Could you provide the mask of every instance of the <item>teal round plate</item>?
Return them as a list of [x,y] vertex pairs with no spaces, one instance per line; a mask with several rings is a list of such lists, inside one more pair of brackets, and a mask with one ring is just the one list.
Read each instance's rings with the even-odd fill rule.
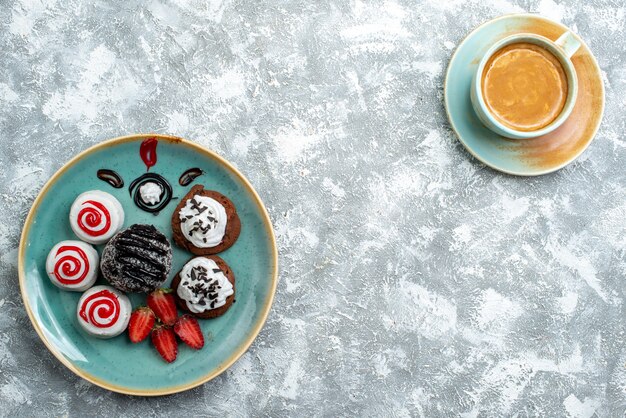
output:
[[604,89],[599,67],[593,55],[585,43],[579,38],[582,47],[571,57],[577,73],[579,88],[576,104],[570,116],[562,126],[548,135],[532,139],[513,140],[500,136],[483,126],[472,108],[470,97],[470,88],[473,75],[483,55],[493,44],[507,36],[519,33],[528,33],[537,34],[555,40],[562,34],[569,30],[566,26],[537,15],[529,14],[513,14],[499,17],[489,21],[478,27],[465,38],[457,48],[450,61],[447,72],[444,89],[445,106],[451,126],[466,149],[477,159],[491,168],[513,175],[534,176],[553,172],[567,165],[579,157],[592,141],[600,125],[604,108]]
[[[133,135],[106,141],[84,151],[63,166],[45,185],[34,202],[24,226],[19,249],[19,280],[24,304],[32,323],[45,345],[62,363],[79,376],[106,389],[126,394],[154,396],[184,391],[211,380],[229,367],[246,351],[261,329],[270,310],[277,283],[277,250],[271,223],[265,207],[247,179],[225,160],[214,153],[190,141],[163,135]],[[173,242],[170,220],[178,200],[173,200],[157,216],[140,210],[132,201],[128,188],[132,181],[147,171],[139,152],[142,141],[151,137],[157,138],[157,163],[149,170],[165,177],[173,187],[173,196],[180,198],[195,184],[202,184],[229,197],[237,209],[242,225],[241,234],[233,246],[219,255],[230,265],[237,279],[236,302],[221,318],[200,321],[206,343],[203,349],[195,351],[180,343],[177,361],[171,364],[164,363],[148,339],[138,344],[131,344],[126,333],[106,341],[84,334],[76,320],[76,305],[82,293],[64,291],[55,287],[47,277],[45,266],[47,253],[59,240],[76,239],[69,225],[69,211],[72,201],[83,191],[98,189],[111,193],[120,201],[125,211],[125,226],[137,223],[153,224]],[[97,178],[96,173],[100,168],[111,169],[120,174],[125,184],[124,188],[117,189]],[[169,281],[193,255],[173,245],[173,261]],[[179,176],[193,166],[205,172],[186,187],[179,185]],[[129,294],[134,307],[145,303],[145,294]],[[100,276],[96,284],[107,284]]]

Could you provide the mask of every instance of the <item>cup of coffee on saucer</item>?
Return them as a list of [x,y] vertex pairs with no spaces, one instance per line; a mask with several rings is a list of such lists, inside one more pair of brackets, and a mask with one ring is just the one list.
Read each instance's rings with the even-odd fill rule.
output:
[[499,135],[514,139],[528,139],[545,135],[555,130],[570,116],[576,101],[578,90],[578,83],[575,68],[570,58],[580,48],[580,43],[572,33],[568,31],[554,41],[539,35],[524,33],[508,36],[491,46],[480,61],[471,83],[471,97],[472,107],[484,125]]

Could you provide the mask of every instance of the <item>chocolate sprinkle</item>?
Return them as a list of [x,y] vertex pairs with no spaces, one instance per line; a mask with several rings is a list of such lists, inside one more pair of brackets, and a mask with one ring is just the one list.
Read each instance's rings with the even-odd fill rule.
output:
[[[204,205],[200,202],[196,200],[195,196],[188,200],[191,204],[190,209],[195,211],[197,215],[199,215],[208,210],[208,214],[207,218],[209,223],[205,225],[203,220],[199,219],[195,221],[191,224],[192,228],[188,231],[189,236],[193,236],[193,232],[200,231],[204,234],[208,233],[210,230],[214,229],[219,221],[217,219],[214,214],[209,208],[210,207]],[[186,215],[186,220],[192,219],[194,217],[190,215]],[[207,242],[207,238],[203,237],[203,242]]]
[[[209,277],[207,268],[200,266],[194,266],[189,273],[189,279],[195,282],[190,286],[190,280],[184,280],[182,284],[190,289],[194,296],[200,298],[198,304],[201,306],[205,306],[210,301],[210,309],[214,309],[219,295],[219,291],[223,288],[219,284],[219,279],[215,277]],[[218,269],[211,269],[212,274],[222,273],[222,269],[216,268]]]

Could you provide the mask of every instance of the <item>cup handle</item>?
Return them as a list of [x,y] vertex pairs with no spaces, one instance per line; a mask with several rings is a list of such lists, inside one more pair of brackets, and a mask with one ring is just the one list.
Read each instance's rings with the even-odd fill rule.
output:
[[564,52],[567,57],[570,58],[574,55],[581,45],[580,41],[576,37],[572,32],[568,31],[560,36],[554,43],[559,46]]

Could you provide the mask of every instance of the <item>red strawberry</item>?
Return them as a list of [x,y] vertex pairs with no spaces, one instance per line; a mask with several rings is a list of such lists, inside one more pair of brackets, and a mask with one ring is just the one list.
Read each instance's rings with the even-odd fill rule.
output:
[[204,345],[204,338],[197,319],[189,315],[183,315],[175,322],[174,331],[182,341],[190,347],[197,350],[202,348]]
[[177,311],[174,297],[172,294],[172,289],[157,289],[150,294],[147,298],[147,304],[164,324],[169,326],[174,325],[177,318]]
[[172,329],[161,325],[157,325],[152,332],[151,336],[152,342],[155,347],[163,359],[169,363],[171,363],[176,360],[178,349],[175,335]]
[[136,309],[131,315],[128,327],[128,332],[131,342],[136,343],[143,341],[150,333],[155,323],[155,315],[149,307],[143,307],[143,306]]

